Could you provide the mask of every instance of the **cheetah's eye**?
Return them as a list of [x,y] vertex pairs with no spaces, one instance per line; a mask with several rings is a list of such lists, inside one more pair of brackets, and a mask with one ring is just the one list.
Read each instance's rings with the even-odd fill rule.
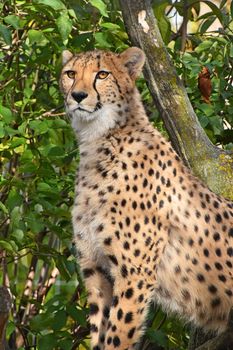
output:
[[109,73],[110,72],[104,71],[99,71],[96,76],[98,80],[99,79],[103,79],[102,80],[108,77]]
[[74,79],[75,77],[75,71],[69,70],[67,71],[66,72],[67,76],[71,79]]

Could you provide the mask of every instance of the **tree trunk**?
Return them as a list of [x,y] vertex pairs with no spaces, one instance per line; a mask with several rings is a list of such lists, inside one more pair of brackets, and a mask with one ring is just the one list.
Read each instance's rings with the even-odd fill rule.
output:
[[0,350],[6,350],[5,336],[6,328],[7,323],[9,315],[11,308],[11,298],[10,294],[8,290],[5,286],[0,286]]
[[[129,38],[133,45],[141,48],[145,53],[147,58],[144,70],[144,75],[148,85],[151,94],[167,130],[174,148],[196,175],[204,181],[211,190],[228,198],[233,199],[233,154],[222,150],[212,144],[199,123],[195,113],[189,100],[185,89],[176,72],[162,40],[156,20],[149,0],[120,0],[121,7],[125,25]],[[207,334],[198,329],[192,328],[189,350],[193,350],[213,336],[213,334]],[[226,339],[231,339],[220,337],[214,338],[213,343],[207,343],[207,347],[202,347],[198,350],[208,350],[226,349]],[[233,346],[229,345],[233,350]]]
[[149,0],[120,0],[124,21],[130,40],[132,44],[141,48],[146,54],[147,58],[144,71],[144,75],[156,106],[159,111],[169,135],[174,148],[196,175],[204,181],[214,192],[233,199],[233,157],[232,153],[224,151],[213,145],[210,141],[199,123],[183,85],[176,73],[163,42],[159,30],[151,5]]

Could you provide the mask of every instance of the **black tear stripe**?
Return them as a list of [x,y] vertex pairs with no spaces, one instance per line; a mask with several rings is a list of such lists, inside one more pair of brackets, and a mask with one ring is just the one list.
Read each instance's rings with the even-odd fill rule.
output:
[[93,83],[93,87],[97,94],[97,101],[98,101],[95,107],[95,111],[96,111],[102,107],[102,105],[100,101],[100,96],[98,91],[96,87],[96,84],[97,76],[96,76]]
[[119,93],[122,94],[122,91],[117,79],[116,79],[114,75],[112,75],[115,83],[117,86]]

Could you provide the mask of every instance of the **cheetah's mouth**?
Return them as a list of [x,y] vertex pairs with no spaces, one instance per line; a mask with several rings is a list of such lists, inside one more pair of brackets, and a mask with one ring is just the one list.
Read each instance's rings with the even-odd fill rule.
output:
[[102,108],[102,104],[99,102],[98,101],[94,109],[91,111],[80,106],[79,106],[72,110],[72,114],[73,113],[77,111],[79,111],[91,114]]

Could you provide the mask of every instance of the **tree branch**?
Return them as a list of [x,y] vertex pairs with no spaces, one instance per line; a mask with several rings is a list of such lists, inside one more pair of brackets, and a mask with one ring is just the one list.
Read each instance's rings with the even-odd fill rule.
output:
[[144,75],[156,106],[159,111],[169,135],[174,148],[196,175],[204,181],[214,192],[219,193],[229,198],[233,198],[233,157],[232,153],[226,152],[213,145],[208,138],[198,121],[183,85],[176,73],[161,37],[157,23],[152,10],[151,5],[149,0],[120,0],[121,7],[124,20],[129,37],[133,45],[137,46],[144,50],[147,58],[144,71]]

